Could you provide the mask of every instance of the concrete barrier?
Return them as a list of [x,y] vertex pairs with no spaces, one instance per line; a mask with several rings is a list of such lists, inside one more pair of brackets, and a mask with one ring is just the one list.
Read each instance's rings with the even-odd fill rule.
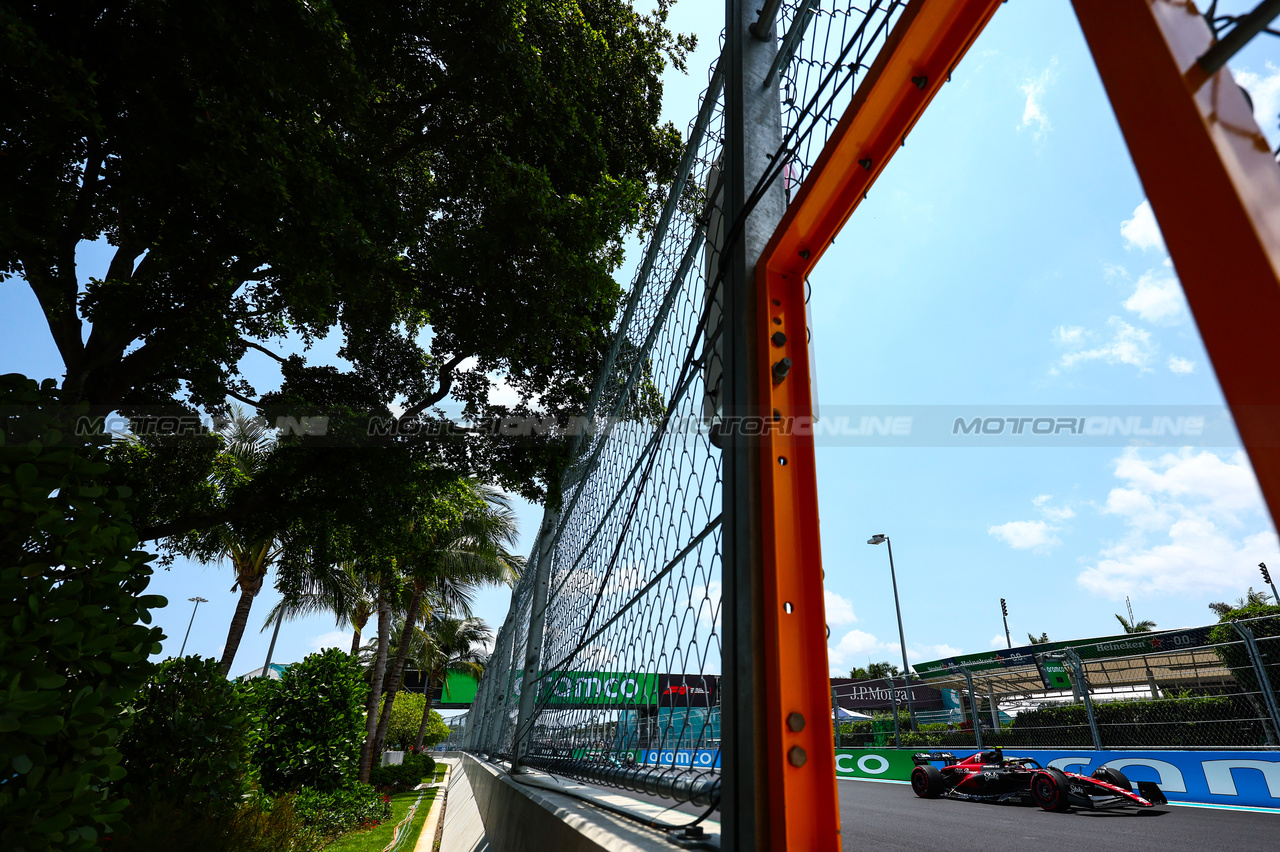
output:
[[[566,852],[668,852],[675,847],[660,832],[556,790],[575,790],[579,796],[595,797],[610,807],[629,805],[639,812],[653,810],[645,818],[655,818],[662,808],[571,783],[560,783],[541,773],[530,773],[528,784],[515,782],[501,767],[463,753],[451,752],[446,755],[459,761],[451,776],[440,852],[538,852],[549,849]],[[681,823],[690,821],[688,815],[677,813]]]

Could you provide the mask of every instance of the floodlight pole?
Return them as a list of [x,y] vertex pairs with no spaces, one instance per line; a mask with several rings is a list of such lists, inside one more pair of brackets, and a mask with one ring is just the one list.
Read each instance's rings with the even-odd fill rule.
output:
[[185,646],[189,637],[196,612],[200,603],[209,601],[199,596],[188,598],[188,600],[194,602],[193,610],[186,633],[178,656],[180,657],[184,656]]
[[904,680],[906,688],[910,728],[916,730],[916,722],[910,682],[910,671],[906,652],[904,632],[898,593],[891,541],[888,535],[879,534],[873,537],[868,543],[877,544],[883,541],[888,546],[888,550],[897,621],[900,638],[900,648],[902,657]]

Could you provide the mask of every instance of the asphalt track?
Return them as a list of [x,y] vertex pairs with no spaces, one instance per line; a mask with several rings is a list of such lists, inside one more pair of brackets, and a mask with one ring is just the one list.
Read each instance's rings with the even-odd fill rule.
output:
[[[916,797],[907,784],[846,780],[838,781],[843,846],[845,850],[967,852],[1043,852],[1047,850],[1072,850],[1140,852],[1180,852],[1184,850],[1223,850],[1227,852],[1269,852],[1280,849],[1280,814],[1193,807],[1163,806],[1141,811],[1127,810],[1100,812],[1073,810],[1067,814],[1050,813],[1033,806],[990,805],[946,799],[926,800]],[[628,796],[667,805],[668,800],[625,791]],[[676,810],[699,815],[706,809],[682,804]]]

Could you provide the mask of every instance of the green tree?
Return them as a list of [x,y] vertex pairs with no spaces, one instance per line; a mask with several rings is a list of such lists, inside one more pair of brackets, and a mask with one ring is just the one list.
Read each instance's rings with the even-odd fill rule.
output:
[[[446,673],[451,670],[469,672],[479,677],[483,672],[483,663],[488,660],[482,649],[493,637],[493,631],[481,619],[440,616],[431,619],[424,632],[427,643],[427,657],[430,666],[425,669],[427,694],[430,695],[435,684],[443,684]],[[415,742],[415,749],[422,750],[430,720],[431,700],[426,705]]]
[[880,679],[900,676],[901,672],[896,666],[886,661],[867,664],[867,668],[855,667],[851,669],[849,677],[853,679]]
[[515,543],[517,532],[515,516],[506,497],[497,490],[472,480],[462,480],[453,496],[459,508],[454,520],[414,550],[405,561],[407,601],[397,649],[388,674],[385,704],[374,739],[371,754],[378,755],[381,751],[415,628],[426,604],[429,619],[431,611],[443,612],[469,611],[469,590],[483,584],[513,583],[518,578],[520,561],[505,550]]
[[98,835],[117,827],[126,801],[107,801],[108,786],[123,776],[117,744],[131,718],[125,710],[148,677],[146,658],[159,650],[162,631],[150,626],[152,608],[166,604],[164,598],[146,594],[153,556],[140,550],[128,509],[128,493],[98,484],[108,465],[101,445],[78,436],[75,426],[88,407],[67,404],[51,380],[41,386],[18,375],[0,375],[0,664],[6,692],[0,711],[0,848],[18,850],[96,850]]
[[1119,614],[1115,614],[1116,619],[1118,620],[1127,634],[1150,632],[1157,626],[1155,622],[1150,620],[1129,620]]
[[1267,592],[1255,591],[1251,585],[1245,597],[1238,598],[1234,604],[1223,602],[1214,602],[1207,605],[1221,620],[1228,620],[1227,615],[1235,611],[1258,606],[1267,606],[1272,604],[1271,597]]
[[[281,531],[266,529],[247,520],[226,521],[168,541],[172,551],[207,562],[226,560],[230,562],[236,578],[231,591],[239,589],[240,597],[230,625],[221,660],[223,675],[229,674],[246,626],[253,602],[263,588],[268,572],[282,550]],[[273,432],[259,421],[246,416],[239,407],[234,407],[232,419],[216,434],[223,442],[210,481],[216,505],[232,504],[240,490],[251,485],[255,477],[260,476],[276,446]]]
[[[552,412],[580,407],[601,359],[620,289],[611,276],[622,261],[622,235],[652,219],[679,157],[680,133],[659,120],[664,67],[682,62],[693,42],[666,29],[668,0],[642,15],[624,0],[505,0],[461,4],[447,0],[215,0],[200,3],[98,2],[9,6],[1,9],[4,156],[0,158],[0,276],[21,276],[37,297],[65,366],[68,398],[88,400],[97,413],[162,405],[220,410],[228,396],[257,406],[263,402],[240,370],[245,356],[274,358],[285,372],[286,397],[319,406],[316,385],[346,384],[367,415],[386,415],[393,400],[404,400],[397,427],[432,419],[431,408],[451,394],[481,419],[531,411],[530,399]],[[504,441],[456,453],[527,494],[542,495],[560,449],[550,440],[515,447]],[[308,343],[330,332],[342,334],[346,375],[273,351],[293,333]],[[90,281],[75,259],[77,245],[103,239],[114,249],[107,271]],[[497,373],[527,401],[516,407],[491,406],[487,398]],[[258,512],[286,492],[255,495]],[[485,436],[459,431],[457,437],[475,443]]]
[[1028,633],[1028,640],[1031,645],[1047,644],[1051,641],[1046,631],[1041,633],[1040,637],[1036,637],[1034,634]]

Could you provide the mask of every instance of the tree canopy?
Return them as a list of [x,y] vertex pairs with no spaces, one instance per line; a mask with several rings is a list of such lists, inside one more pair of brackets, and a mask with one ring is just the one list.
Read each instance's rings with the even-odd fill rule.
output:
[[[581,406],[600,360],[620,289],[610,276],[621,261],[621,237],[653,215],[659,186],[670,179],[681,147],[678,131],[660,123],[661,73],[668,61],[680,65],[692,41],[666,29],[667,0],[645,16],[621,0],[447,3],[443,0],[215,0],[198,4],[140,0],[0,7],[0,85],[9,95],[0,116],[0,277],[21,276],[37,296],[66,368],[64,390],[101,413],[165,404],[221,409],[229,396],[261,407],[261,394],[240,371],[248,351],[280,361],[285,384],[276,401],[388,415],[395,403],[399,422],[418,420],[451,393],[475,418],[508,412],[488,406],[496,375],[547,411]],[[493,464],[495,477],[535,498],[543,493],[547,463],[466,450],[449,459],[455,464]],[[341,332],[347,373],[280,350],[296,339],[308,343],[331,331]],[[75,249],[98,239],[114,248],[107,273],[84,284]]]

